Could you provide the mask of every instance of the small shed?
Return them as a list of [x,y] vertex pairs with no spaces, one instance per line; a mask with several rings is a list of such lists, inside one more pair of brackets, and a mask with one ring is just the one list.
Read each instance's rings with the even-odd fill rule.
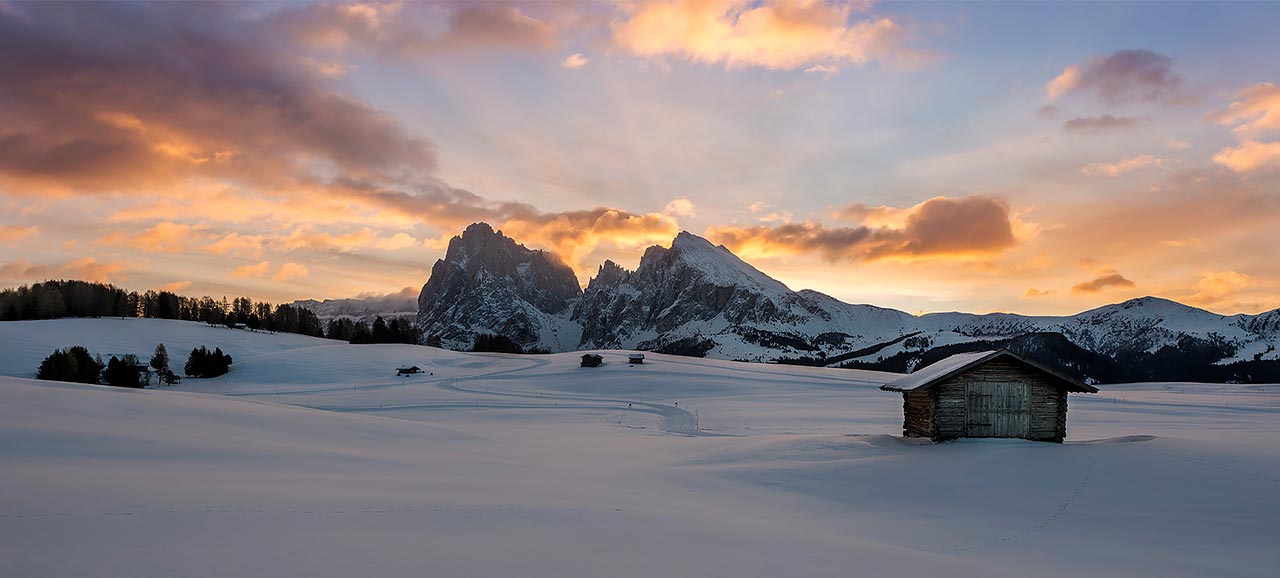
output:
[[581,367],[597,367],[601,365],[603,360],[603,356],[598,354],[589,353],[581,356]]
[[423,372],[421,368],[415,365],[416,366],[402,367],[397,368],[397,375],[408,375],[417,374]]
[[1098,389],[1005,350],[997,350],[954,355],[899,379],[881,386],[881,390],[902,392],[904,400],[904,436],[943,440],[965,437],[1017,438],[1061,443],[1066,435],[1067,392],[1096,393]]
[[628,355],[628,360],[629,364],[643,364],[645,359],[644,353],[632,353]]

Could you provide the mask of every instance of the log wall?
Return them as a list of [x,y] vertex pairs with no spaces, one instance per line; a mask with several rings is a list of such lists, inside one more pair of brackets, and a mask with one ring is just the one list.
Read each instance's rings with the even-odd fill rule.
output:
[[[904,392],[904,435],[930,437],[940,440],[971,436],[966,405],[966,396],[968,384],[1011,383],[1024,383],[1028,385],[1030,421],[1028,440],[1063,442],[1066,434],[1067,392],[1057,381],[1035,369],[1011,359],[996,359],[957,375],[924,392]],[[928,396],[928,403],[924,402],[923,396]]]

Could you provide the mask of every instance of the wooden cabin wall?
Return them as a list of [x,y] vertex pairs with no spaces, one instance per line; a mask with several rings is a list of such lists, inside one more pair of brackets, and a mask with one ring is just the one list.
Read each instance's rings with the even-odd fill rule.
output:
[[937,401],[932,413],[936,423],[933,437],[940,439],[951,439],[965,436],[967,427],[966,402],[966,385],[970,383],[1005,382],[1020,382],[1028,384],[1030,399],[1030,439],[1061,442],[1065,436],[1066,404],[1066,392],[1052,378],[1014,360],[996,359],[949,379],[933,388]]
[[929,391],[904,392],[904,421],[903,432],[906,437],[934,437],[933,397]]

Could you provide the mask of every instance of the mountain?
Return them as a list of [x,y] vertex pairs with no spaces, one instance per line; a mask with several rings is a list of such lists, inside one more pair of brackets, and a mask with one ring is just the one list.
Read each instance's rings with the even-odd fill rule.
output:
[[418,297],[418,327],[425,343],[436,343],[454,349],[469,349],[478,334],[495,334],[504,336],[526,348],[541,348],[557,351],[573,350],[580,340],[581,328],[570,321],[573,305],[580,299],[581,291],[573,270],[556,256],[546,251],[528,249],[482,222],[468,226],[462,235],[451,238],[445,257],[434,264],[431,275]]
[[324,321],[334,318],[344,317],[365,321],[371,324],[375,317],[380,316],[384,318],[402,317],[417,318],[417,297],[418,291],[411,287],[407,287],[399,292],[385,295],[363,295],[355,298],[327,299],[320,301],[312,299],[293,301],[291,305],[308,309]]
[[498,333],[523,346],[558,350],[619,348],[728,359],[910,372],[948,354],[1003,346],[1088,379],[1111,382],[1141,380],[1280,380],[1280,309],[1258,315],[1223,316],[1165,299],[1146,297],[1066,316],[1027,316],[1012,314],[937,313],[917,316],[892,309],[845,303],[816,291],[794,291],[745,262],[724,247],[684,231],[667,247],[648,247],[634,272],[607,260],[582,291],[569,267],[548,252],[527,249],[484,224],[475,224],[451,241],[445,258],[437,262],[419,298],[419,323],[425,341],[466,349],[478,333]]
[[863,305],[848,305],[816,292],[795,292],[746,263],[727,249],[684,231],[676,237],[669,248],[649,247],[634,273],[607,261],[591,281],[572,318],[584,326],[580,346],[588,348],[632,348],[679,354],[765,361],[796,353],[821,354],[844,351],[870,340],[899,334],[911,316],[902,312]]

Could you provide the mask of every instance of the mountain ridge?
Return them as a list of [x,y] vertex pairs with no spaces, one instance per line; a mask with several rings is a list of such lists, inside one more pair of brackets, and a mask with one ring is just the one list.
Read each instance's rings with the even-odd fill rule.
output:
[[[1074,354],[1080,367],[1093,367],[1113,378],[1121,374],[1112,363],[1135,363],[1134,375],[1152,374],[1143,364],[1167,363],[1179,350],[1202,365],[1273,362],[1280,368],[1280,309],[1253,315],[1221,315],[1156,296],[1141,297],[1064,316],[1032,316],[1010,313],[937,312],[920,315],[864,304],[850,304],[813,290],[794,291],[723,247],[684,230],[668,246],[648,246],[634,271],[606,260],[583,289],[569,267],[551,253],[524,247],[486,224],[477,223],[452,239],[445,257],[437,262],[419,297],[419,325],[423,342],[464,350],[479,333],[500,333],[524,347],[561,351],[593,349],[634,349],[738,360],[873,368],[886,363],[912,370],[937,350],[969,347],[963,344],[1018,342],[1020,347]],[[1044,336],[1060,335],[1071,347]]]

